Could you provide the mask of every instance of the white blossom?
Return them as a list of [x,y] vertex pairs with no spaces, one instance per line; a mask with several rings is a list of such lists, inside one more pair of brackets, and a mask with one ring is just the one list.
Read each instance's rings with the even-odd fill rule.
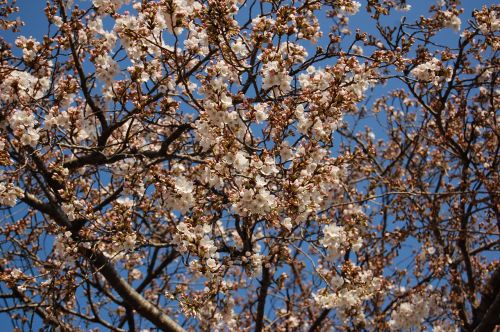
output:
[[445,21],[445,25],[446,27],[450,27],[453,31],[457,32],[460,31],[461,23],[461,19],[451,11],[445,11],[444,14],[446,19]]

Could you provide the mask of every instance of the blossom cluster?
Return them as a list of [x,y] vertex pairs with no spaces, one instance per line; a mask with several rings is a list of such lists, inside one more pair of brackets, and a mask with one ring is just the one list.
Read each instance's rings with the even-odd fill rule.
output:
[[[11,207],[15,206],[19,197],[22,197],[23,192],[22,192],[21,188],[12,185],[12,184],[0,182],[0,205],[5,206]],[[2,175],[0,175],[1,179]]]
[[445,81],[450,81],[451,77],[451,68],[445,68],[440,60],[433,58],[428,61],[419,65],[412,69],[411,74],[421,82],[427,83],[428,82],[432,82],[435,86],[439,86]]
[[335,224],[331,224],[326,226],[323,230],[323,236],[320,242],[322,246],[326,248],[330,257],[335,259],[345,254],[347,250],[351,249],[350,245],[354,251],[358,251],[362,245],[362,238],[358,235],[358,230],[354,228],[348,231],[343,226],[339,226]]
[[37,121],[35,120],[35,116],[32,111],[28,109],[20,110],[16,109],[11,115],[9,119],[9,124],[12,129],[22,145],[27,146],[35,147],[40,139],[39,128],[36,127]]
[[320,307],[328,309],[333,309],[337,310],[341,320],[346,321],[352,320],[357,324],[367,324],[365,313],[361,310],[363,301],[367,301],[383,291],[383,277],[374,276],[372,270],[364,270],[361,268],[347,263],[343,267],[342,275],[334,275],[330,277],[328,288],[321,289],[318,293],[313,295],[314,300]]
[[34,99],[38,99],[44,96],[50,84],[50,80],[46,77],[38,78],[26,71],[12,70],[2,81],[0,84],[0,100],[6,103],[10,103],[16,101],[23,103],[31,102]]
[[420,327],[431,311],[432,297],[421,295],[411,295],[409,300],[399,304],[397,308],[393,313],[389,322],[389,327],[394,331],[406,331],[416,327]]

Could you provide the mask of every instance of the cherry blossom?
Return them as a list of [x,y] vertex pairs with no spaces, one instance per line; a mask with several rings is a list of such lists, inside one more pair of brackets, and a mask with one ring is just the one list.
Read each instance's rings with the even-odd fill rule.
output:
[[495,254],[499,247],[499,166],[498,63],[500,7],[449,0],[411,6],[402,0],[373,1],[333,0],[326,1],[154,0],[71,1],[49,0],[37,17],[24,22],[15,17],[27,17],[28,4],[0,0],[0,28],[7,33],[0,40],[0,260],[1,314],[10,317],[15,330],[206,331],[492,331],[500,322],[498,301],[500,270]]

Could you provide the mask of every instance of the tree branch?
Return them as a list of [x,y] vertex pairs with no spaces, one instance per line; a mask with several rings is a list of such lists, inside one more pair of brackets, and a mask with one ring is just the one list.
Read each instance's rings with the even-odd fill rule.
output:
[[255,332],[260,332],[263,330],[263,326],[265,307],[268,289],[270,285],[270,281],[271,277],[270,274],[269,269],[264,267],[263,270],[263,275],[258,299],[258,303],[256,321]]

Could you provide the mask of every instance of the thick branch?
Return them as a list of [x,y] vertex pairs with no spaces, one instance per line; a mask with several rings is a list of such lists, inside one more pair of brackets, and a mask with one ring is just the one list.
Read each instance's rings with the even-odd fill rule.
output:
[[[146,276],[146,277],[136,289],[137,292],[140,293],[159,275],[163,272],[166,267],[176,258],[179,256],[178,252],[174,250],[172,250],[168,256],[160,263],[156,269]],[[128,318],[128,313],[120,322],[118,326],[121,327],[123,326]]]
[[[127,303],[141,315],[152,322],[156,326],[164,331],[175,332],[184,332],[185,330],[178,324],[139,294],[136,290],[121,277],[106,257],[102,253],[80,246],[79,251],[104,277],[109,284],[123,299]],[[69,230],[73,229],[71,223],[61,209],[57,206],[42,203],[34,197],[30,196],[29,194],[25,194],[23,201],[27,204],[41,212],[48,215],[60,226]],[[78,232],[73,231],[73,239],[78,242]]]
[[156,326],[164,331],[179,332],[184,332],[185,330],[173,320],[144,298],[129,284],[124,280],[112,266],[108,259],[102,254],[83,247],[79,248],[80,253],[88,259],[96,269],[100,272],[119,295],[133,308],[140,314],[152,322]]
[[490,279],[483,292],[482,293],[480,305],[478,307],[474,312],[474,318],[473,325],[477,327],[473,330],[475,332],[492,331],[496,324],[500,324],[500,267],[497,267]]
[[259,294],[257,312],[256,321],[255,332],[260,332],[263,330],[263,326],[265,307],[268,289],[270,285],[270,274],[269,269],[264,267],[263,270],[263,275]]
[[496,326],[500,323],[500,293],[497,293],[494,301],[491,305],[478,326],[474,330],[474,332],[486,332],[493,331]]
[[309,329],[309,332],[313,332],[320,331],[320,327],[321,323],[325,320],[328,315],[330,311],[330,309],[324,309],[319,316],[318,316]]
[[64,167],[70,169],[75,169],[87,165],[100,166],[98,165],[109,164],[122,160],[136,156],[139,157],[141,156],[149,158],[156,158],[166,156],[169,146],[185,132],[192,128],[191,124],[182,124],[171,134],[163,141],[159,150],[143,150],[145,151],[130,150],[129,152],[116,154],[111,156],[107,156],[102,153],[96,151],[86,155],[70,160],[63,164]]

